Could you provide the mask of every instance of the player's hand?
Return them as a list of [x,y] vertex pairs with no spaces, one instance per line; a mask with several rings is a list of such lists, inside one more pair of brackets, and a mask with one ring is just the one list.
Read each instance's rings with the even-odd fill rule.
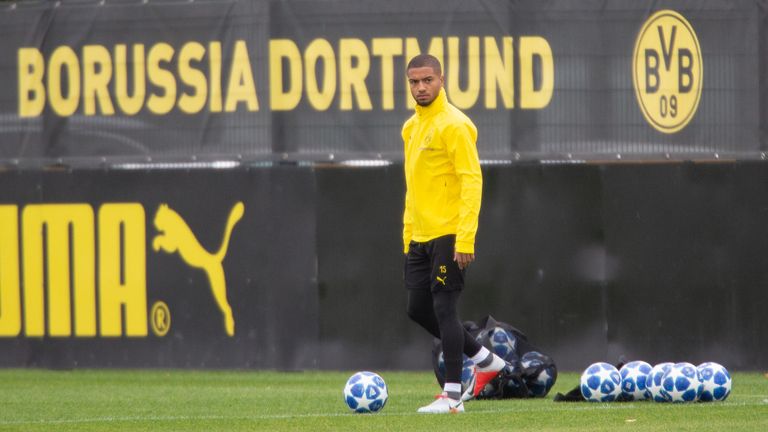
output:
[[457,262],[459,269],[463,270],[469,266],[469,264],[473,262],[476,256],[472,253],[468,253],[454,252],[454,261]]

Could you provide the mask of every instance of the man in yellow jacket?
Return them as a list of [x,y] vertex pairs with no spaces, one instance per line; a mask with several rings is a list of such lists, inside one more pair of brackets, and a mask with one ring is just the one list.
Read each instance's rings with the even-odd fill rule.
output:
[[[463,288],[465,270],[475,260],[474,245],[482,194],[482,177],[476,145],[477,129],[470,119],[446,100],[440,61],[430,55],[422,54],[412,58],[407,67],[407,76],[411,92],[417,104],[415,114],[405,122],[402,133],[404,144],[406,189],[403,236],[406,259],[404,277],[408,295],[407,311],[410,318],[441,340],[446,371],[444,391],[434,402],[417,410],[426,413],[455,413],[464,411],[463,401],[478,395],[484,386],[499,373],[507,363],[477,342],[463,327],[457,313],[458,298]],[[475,364],[474,380],[466,390],[461,387],[462,353],[470,357]]]

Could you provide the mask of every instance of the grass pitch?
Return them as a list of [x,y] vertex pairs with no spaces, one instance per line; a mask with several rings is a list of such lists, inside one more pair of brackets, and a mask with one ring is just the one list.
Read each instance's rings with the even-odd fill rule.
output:
[[727,401],[714,403],[664,404],[649,402],[621,403],[553,403],[550,397],[556,392],[566,392],[578,383],[578,373],[561,373],[550,396],[544,399],[489,401],[472,401],[466,404],[466,413],[459,415],[425,415],[414,412],[418,407],[427,403],[439,389],[431,372],[408,372],[378,371],[387,382],[390,396],[384,411],[374,415],[353,414],[346,408],[341,395],[344,384],[352,372],[300,372],[149,370],[89,370],[61,371],[0,369],[0,430],[27,431],[320,431],[507,431],[511,430],[566,431],[768,431],[768,378],[761,373],[735,373],[733,391]]

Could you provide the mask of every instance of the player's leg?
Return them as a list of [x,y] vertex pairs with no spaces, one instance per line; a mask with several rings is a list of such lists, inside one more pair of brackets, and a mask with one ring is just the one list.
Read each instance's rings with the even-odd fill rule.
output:
[[456,308],[460,290],[439,290],[432,293],[434,313],[440,332],[446,375],[442,394],[432,403],[417,410],[423,413],[455,413],[464,411],[462,399],[461,369],[463,361],[462,356],[465,338],[473,339],[470,335],[465,336],[466,331],[459,320]]
[[[464,391],[462,399],[466,401],[476,396],[490,380],[492,380],[505,365],[504,361],[477,342],[473,336],[461,325],[463,336],[463,345],[462,352],[468,356],[476,365],[476,372],[468,386]],[[407,310],[410,317],[435,337],[442,340],[440,328],[433,307],[433,294],[428,290],[408,289],[408,305]],[[434,309],[452,309],[445,306],[446,302],[438,297],[437,303],[441,305]],[[459,359],[459,375],[464,358]],[[457,338],[448,336],[447,340],[451,341]],[[447,370],[457,370],[453,367],[447,367]],[[455,378],[448,378],[445,382],[452,382],[448,380]],[[446,360],[448,365],[452,360]],[[450,347],[449,352],[454,351]],[[446,356],[444,351],[444,360]]]
[[[433,310],[433,297],[431,292],[427,290],[408,289],[407,312],[410,318],[421,326],[437,339],[442,339],[437,319]],[[492,354],[488,349],[484,347],[462,326],[463,336],[463,345],[462,352],[466,355],[477,365],[485,366],[490,364],[493,358]]]
[[462,391],[461,379],[462,355],[464,348],[466,331],[459,320],[457,309],[458,300],[463,284],[463,274],[453,260],[453,249],[455,241],[452,235],[435,239],[428,243],[427,251],[431,259],[430,287],[433,301],[432,306],[437,324],[441,341],[446,372],[443,393],[435,402],[419,409],[419,412],[436,413],[463,412],[463,406],[461,399]]
[[435,317],[432,304],[433,304],[432,293],[428,290],[408,289],[407,308],[407,313],[410,319],[415,322],[428,331],[435,338],[440,338],[440,332],[437,321]]
[[[407,303],[407,314],[415,322],[425,329],[434,337],[442,340],[440,327],[436,316],[433,296],[431,290],[432,273],[430,260],[426,254],[423,244],[413,244],[405,261],[404,278],[408,294]],[[463,340],[461,351],[470,357],[475,358],[484,353],[489,354],[488,350],[481,346],[459,322],[459,330],[464,336],[460,338],[455,335],[447,337],[450,345],[452,341]],[[441,312],[441,317],[446,315],[441,311],[455,311],[459,291],[454,291],[454,294],[437,300],[438,308]],[[451,371],[451,384],[446,387],[452,390],[461,392],[460,378],[462,362],[461,353],[458,357],[458,368],[454,365],[447,369]],[[429,405],[419,410],[422,412],[451,412],[451,407],[447,406],[450,401],[446,399],[439,399],[433,403],[439,403],[437,407]],[[474,394],[474,380],[464,393],[470,397]],[[448,352],[454,352],[455,348],[449,347]],[[454,317],[454,323],[458,323],[458,317]],[[448,363],[456,363],[456,360],[448,360]],[[451,322],[447,317],[444,321]],[[460,411],[459,407],[452,409]],[[454,376],[458,372],[458,377]]]
[[440,338],[439,328],[433,310],[433,303],[430,286],[431,262],[426,252],[425,243],[420,243],[412,242],[409,248],[409,251],[405,258],[404,271],[404,283],[408,294],[406,310],[410,319],[418,324],[425,329],[436,338]]
[[[478,395],[488,383],[497,376],[506,365],[504,360],[481,345],[462,326],[457,313],[460,290],[440,290],[432,293],[434,307],[441,336],[440,340],[443,347],[443,357],[445,361],[445,393],[452,399],[459,396],[463,400],[469,400]],[[470,359],[476,364],[474,378],[466,388],[463,395],[454,393],[462,391],[461,384],[462,352],[467,353]]]
[[469,358],[475,363],[475,372],[472,381],[462,395],[462,400],[467,401],[479,395],[487,384],[497,376],[506,366],[506,362],[500,357],[481,345],[477,353]]
[[[434,302],[432,294],[430,290],[408,289],[407,312],[410,318],[421,326],[437,339],[442,339],[437,319],[435,315],[433,304]],[[477,363],[485,359],[490,352],[477,342],[473,336],[462,326],[463,334],[464,332],[462,353],[471,358],[480,358],[474,363]],[[482,357],[477,355],[482,353]]]
[[463,362],[462,356],[465,340],[465,330],[458,317],[457,306],[460,290],[441,290],[433,293],[433,305],[439,328],[446,372],[445,377],[445,382],[458,384],[458,388],[444,389],[452,399],[459,399],[461,395],[461,373]]
[[496,377],[506,364],[505,361],[478,343],[463,327],[458,316],[458,300],[464,286],[465,270],[459,269],[458,264],[454,261],[455,241],[455,236],[451,235],[435,239],[429,243],[428,251],[432,259],[431,287],[433,298],[433,306],[440,331],[446,370],[446,384],[455,377],[459,378],[455,382],[461,383],[462,352],[470,357],[475,364],[476,368],[473,381],[463,394],[462,399],[467,400],[478,395],[489,381]]
[[[405,260],[404,277],[404,283],[408,292],[407,312],[409,317],[437,338],[441,337],[440,328],[433,307],[434,302],[431,291],[431,258],[428,252],[428,243],[418,243],[412,242]],[[463,411],[463,405],[460,396],[450,401],[446,396],[440,395],[436,401],[424,407],[419,408],[418,412],[427,413],[438,413],[459,412]],[[461,390],[461,385],[459,380],[459,393]]]

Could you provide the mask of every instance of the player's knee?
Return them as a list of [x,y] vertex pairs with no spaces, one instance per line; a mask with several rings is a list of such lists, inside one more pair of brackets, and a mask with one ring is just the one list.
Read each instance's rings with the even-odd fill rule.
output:
[[427,314],[432,312],[420,304],[409,303],[406,308],[406,312],[410,319],[415,322],[420,324],[426,321],[428,316]]
[[434,311],[435,316],[439,322],[458,320],[457,305],[456,296],[452,293],[449,295],[445,295],[435,296],[432,307]]
[[459,319],[458,317],[455,304],[446,304],[437,302],[434,306],[434,312],[435,316],[439,322],[451,321]]

